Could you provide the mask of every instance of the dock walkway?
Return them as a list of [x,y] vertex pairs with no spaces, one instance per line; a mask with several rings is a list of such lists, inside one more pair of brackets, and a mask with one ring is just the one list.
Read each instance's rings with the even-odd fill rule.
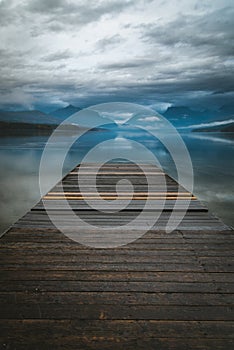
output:
[[[97,179],[97,188],[103,199],[110,200],[116,199],[115,185],[120,178],[129,178],[134,186],[134,196],[128,208],[118,213],[98,213],[87,205],[85,198],[95,198],[89,187],[89,178],[92,172],[92,164],[86,164],[87,192],[81,194],[77,182],[77,166],[42,199],[55,211],[65,211],[64,202],[65,196],[76,214],[97,227],[97,231],[109,225],[123,224],[132,220],[142,209],[142,204],[148,198],[153,201],[165,199],[165,206],[155,226],[137,240],[124,246],[110,249],[97,249],[88,247],[71,240],[54,226],[48,216],[41,201],[7,231],[1,238],[0,285],[0,321],[1,325],[0,349],[16,350],[73,349],[79,350],[92,349],[110,349],[205,350],[232,350],[234,346],[234,270],[233,259],[234,233],[217,218],[211,215],[195,196],[184,189],[178,193],[178,184],[166,174],[167,192],[160,190],[160,177],[165,175],[161,170],[153,166],[148,166],[148,172],[155,178],[156,192],[147,194],[147,185],[144,175],[137,166],[130,164],[116,164],[102,166]],[[178,211],[182,210],[186,199],[191,197],[191,203],[184,218],[176,230],[170,233],[165,232],[166,224],[177,198],[180,202]],[[129,198],[128,185],[119,196]],[[155,215],[152,211],[147,215]],[[147,218],[145,224],[147,229]]]

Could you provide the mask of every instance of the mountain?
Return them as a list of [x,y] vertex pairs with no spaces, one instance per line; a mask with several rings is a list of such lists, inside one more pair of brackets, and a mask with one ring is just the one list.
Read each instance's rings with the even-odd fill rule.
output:
[[234,115],[234,104],[226,104],[228,105],[223,105],[219,110],[220,114],[228,116],[226,115]]
[[194,124],[199,124],[203,122],[207,122],[212,121],[219,119],[226,119],[227,115],[223,114],[223,116],[221,111],[201,110],[195,110],[188,108],[190,107],[182,106],[175,106],[173,107],[169,107],[163,114],[163,116],[167,118],[175,127],[187,127]]
[[230,119],[230,120],[214,122],[215,123],[210,123],[210,125],[205,126],[196,128],[191,131],[196,132],[234,132],[234,119]]
[[186,128],[193,127],[200,124],[212,122],[217,121],[224,121],[231,118],[234,114],[234,105],[229,104],[223,106],[218,110],[211,110],[207,109],[201,110],[194,110],[188,107],[182,106],[177,106],[169,107],[162,115],[167,118],[175,127],[180,128]]
[[39,135],[46,135],[51,134],[52,131],[59,125],[61,121],[57,118],[53,117],[40,111],[35,110],[31,111],[0,111],[0,137],[9,136],[18,136]]
[[28,123],[10,122],[0,121],[0,135],[1,137],[8,136],[28,136],[33,134],[34,135],[46,135],[51,134],[54,129],[55,129],[57,125],[51,124],[42,124]]
[[0,111],[0,122],[11,123],[20,123],[31,124],[58,125],[61,121],[59,119],[41,112],[41,111],[34,110],[32,111]]
[[115,127],[116,125],[113,120],[109,119],[109,118],[104,116],[96,111],[88,109],[84,109],[80,115],[75,115],[70,117],[69,123],[72,124],[79,125],[80,127],[91,128],[100,128],[102,125],[105,129],[108,125],[108,128]]
[[60,121],[65,119],[74,114],[75,113],[79,112],[81,109],[82,108],[71,105],[66,106],[68,107],[58,109],[53,112],[50,113],[52,116],[60,119]]
[[163,129],[166,127],[164,121],[163,123],[163,119],[156,113],[153,115],[146,112],[145,114],[139,113],[138,113],[134,115],[123,124],[129,127],[147,129],[145,130],[150,130]]
[[[26,128],[24,129],[35,128],[43,129],[43,125],[48,125],[54,128],[67,118],[74,115],[69,122],[69,124],[74,124],[80,127],[90,128],[109,124],[107,128],[115,128],[116,124],[111,120],[97,113],[86,110],[80,115],[74,114],[81,110],[81,108],[72,105],[68,105],[67,107],[59,109],[49,114],[47,114],[37,110],[29,111],[0,111],[0,125],[2,129],[7,130],[7,128],[16,129],[21,123],[20,128]],[[185,106],[173,106],[168,108],[163,114],[165,118],[169,120],[176,128],[188,131],[199,129],[199,131],[204,131],[201,129],[214,128],[213,131],[218,130],[222,126],[222,130],[228,130],[232,131],[232,125],[225,125],[227,120],[233,120],[234,110],[234,105],[223,105],[220,109],[215,111],[207,110],[194,110]],[[135,115],[126,123],[132,125],[139,125],[147,129],[156,128],[160,129],[163,125],[156,113],[155,116],[141,115]]]
[[199,113],[185,106],[171,106],[173,107],[168,107],[166,111],[165,111],[163,115],[167,118],[171,120],[177,120],[178,118],[182,119],[195,118],[197,115]]
[[51,114],[46,114],[42,112],[37,110],[29,111],[0,111],[0,121],[1,135],[8,132],[12,134],[13,133],[24,132],[29,133],[29,130],[38,130],[41,132],[55,129],[64,119],[66,123],[66,117],[71,116],[69,123],[67,123],[66,130],[76,130],[76,128],[97,128],[102,125],[112,125],[113,121],[109,119],[104,117],[93,111],[86,110],[80,115],[74,114],[82,109],[81,108],[70,105],[65,108],[57,110]]

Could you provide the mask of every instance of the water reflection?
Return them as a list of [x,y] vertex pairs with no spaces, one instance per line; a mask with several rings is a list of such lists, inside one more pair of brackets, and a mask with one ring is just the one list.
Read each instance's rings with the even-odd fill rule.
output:
[[[32,207],[40,198],[38,179],[39,165],[42,152],[48,138],[47,136],[25,136],[23,137],[6,137],[2,138],[0,146],[0,160],[1,164],[0,171],[0,194],[1,198],[0,205],[0,233],[2,232]],[[194,187],[194,192],[199,198],[205,202],[212,211],[224,220],[227,224],[234,225],[234,218],[233,214],[234,204],[234,196],[231,191],[234,187],[234,165],[233,158],[234,144],[230,135],[226,139],[224,135],[216,134],[197,134],[192,133],[182,136],[189,150],[193,163],[195,180]],[[176,170],[169,153],[161,143],[143,132],[140,132],[133,129],[128,129],[127,134],[123,129],[119,128],[118,130],[106,131],[94,131],[87,134],[77,143],[74,144],[66,158],[63,169],[64,174],[77,165],[81,160],[90,148],[102,141],[111,138],[115,140],[116,147],[127,148],[130,144],[126,139],[141,141],[149,150],[155,154],[161,165],[164,170],[176,178]],[[66,143],[66,138],[61,137],[58,144],[55,145],[48,158],[48,172],[46,185],[48,190],[60,179],[56,179],[53,170],[55,166],[60,160],[60,150]],[[146,161],[142,153],[142,162]],[[186,168],[184,172],[186,176]],[[186,183],[183,184],[186,188]]]

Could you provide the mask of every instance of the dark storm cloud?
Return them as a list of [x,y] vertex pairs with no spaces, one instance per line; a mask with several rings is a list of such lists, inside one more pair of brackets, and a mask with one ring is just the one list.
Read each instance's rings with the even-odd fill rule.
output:
[[130,5],[134,4],[134,0],[121,0],[105,1],[101,2],[92,0],[88,2],[90,3],[79,1],[72,2],[67,0],[30,0],[27,7],[29,11],[39,13],[46,14],[69,13],[80,10],[81,13],[97,13],[97,15],[114,12],[118,12]]
[[115,0],[111,1],[105,0],[101,1],[91,0],[89,2],[85,1],[51,0],[0,0],[0,25],[8,27],[13,24],[23,26],[30,22],[30,32],[33,37],[36,37],[51,31],[57,32],[74,30],[90,23],[99,21],[104,15],[115,16],[123,11],[136,4],[139,0]]
[[[141,93],[156,94],[165,93],[172,102],[172,95],[178,97],[178,93],[186,95],[187,93],[198,91],[197,96],[199,96],[199,92],[212,93],[217,90],[219,94],[229,93],[234,91],[234,62],[233,58],[234,52],[234,38],[233,23],[234,13],[233,8],[224,8],[224,9],[210,13],[197,16],[193,15],[187,16],[180,15],[177,19],[168,23],[143,25],[139,27],[143,40],[158,51],[163,50],[170,52],[170,58],[162,63],[159,69],[158,79],[152,79],[145,84],[142,81],[140,89]],[[187,62],[184,63],[185,57]]]
[[213,100],[223,104],[233,98],[234,85],[233,81],[234,65],[233,57],[234,51],[234,39],[233,28],[234,6],[224,6],[232,1],[224,0],[222,6],[216,1],[209,1],[208,5],[195,0],[189,2],[181,0],[181,4],[173,0],[163,2],[136,0],[69,1],[63,0],[0,0],[0,34],[2,38],[0,45],[0,68],[1,72],[0,89],[0,104],[5,105],[19,104],[20,98],[23,105],[32,106],[42,101],[48,104],[65,102],[84,105],[108,101],[136,101],[146,103],[157,101],[178,104],[196,104],[197,99],[205,105]]
[[14,10],[14,5],[12,0],[4,0],[0,2],[0,26],[6,26],[10,23],[15,20],[16,17],[14,12],[11,10]]
[[206,14],[197,16],[193,15],[187,16],[182,15],[175,20],[166,24],[160,25],[150,24],[147,29],[145,25],[145,32],[142,34],[144,39],[153,44],[161,44],[170,47],[183,46],[191,47],[209,55],[234,56],[234,32],[233,28],[234,8],[228,7],[221,10]]
[[97,41],[96,45],[96,49],[103,52],[106,50],[110,49],[119,44],[124,40],[119,34],[116,34],[116,35],[109,37],[107,37]]
[[44,57],[43,56],[43,60],[47,62],[51,62],[63,60],[70,58],[73,56],[72,53],[67,50],[63,51],[59,51],[48,55]]
[[74,5],[70,4],[68,1],[64,0],[30,0],[27,7],[29,11],[30,11],[38,13],[46,13],[44,14],[53,13],[57,13],[62,11],[64,12],[69,11],[74,9]]
[[65,30],[66,28],[83,25],[87,25],[89,23],[98,21],[102,16],[107,15],[115,14],[120,12],[130,6],[134,5],[135,1],[133,0],[125,0],[101,1],[103,2],[91,0],[87,4],[86,0],[85,2],[79,1],[72,2],[65,0],[31,0],[26,8],[27,11],[47,18],[48,29],[52,30],[57,31]]
[[110,70],[110,71],[115,70],[131,69],[132,68],[139,68],[151,66],[155,64],[155,60],[154,59],[140,58],[138,59],[131,60],[124,62],[115,62],[113,63],[100,65],[100,68],[107,71]]

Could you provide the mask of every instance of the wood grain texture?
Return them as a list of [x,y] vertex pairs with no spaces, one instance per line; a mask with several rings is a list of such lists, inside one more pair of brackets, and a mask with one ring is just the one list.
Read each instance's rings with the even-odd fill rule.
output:
[[[156,167],[148,165],[146,172],[155,177],[156,191],[150,195],[156,201],[162,194],[166,200],[166,205],[155,226],[140,238],[127,245],[110,249],[97,249],[82,245],[71,240],[57,229],[50,220],[41,201],[1,237],[0,270],[0,349],[17,350],[72,349],[77,350],[93,349],[120,350],[124,349],[193,350],[232,350],[234,346],[234,232],[213,215],[190,193],[181,187],[173,180]],[[132,164],[116,164],[105,164],[100,171],[97,188],[102,195],[112,199],[116,198],[116,182],[126,176],[134,185],[134,191],[142,200],[134,199],[128,208],[119,213],[99,213],[89,208],[83,199],[69,198],[81,196],[76,174],[80,167],[76,167],[46,195],[52,206],[53,214],[59,217],[63,213],[63,220],[72,228],[75,224],[63,207],[64,196],[68,196],[75,213],[96,226],[95,233],[97,237],[102,237],[102,226],[114,225],[131,221],[142,209],[142,204],[149,194],[144,175],[138,167]],[[181,208],[177,209],[177,217],[184,206],[184,198],[194,198],[184,218],[177,229],[169,234],[164,231],[175,202],[173,198],[180,198]],[[92,196],[88,178],[93,172],[93,164],[87,164],[85,169],[87,182],[86,196]],[[147,227],[147,221],[156,213],[148,211],[142,223]],[[161,188],[160,176],[166,176],[167,190]],[[126,237],[134,237],[134,227],[123,233]],[[91,232],[81,226],[82,234]],[[115,237],[116,243],[121,242],[121,237]],[[123,192],[123,197],[128,191],[127,185]],[[63,187],[66,193],[62,194]]]

